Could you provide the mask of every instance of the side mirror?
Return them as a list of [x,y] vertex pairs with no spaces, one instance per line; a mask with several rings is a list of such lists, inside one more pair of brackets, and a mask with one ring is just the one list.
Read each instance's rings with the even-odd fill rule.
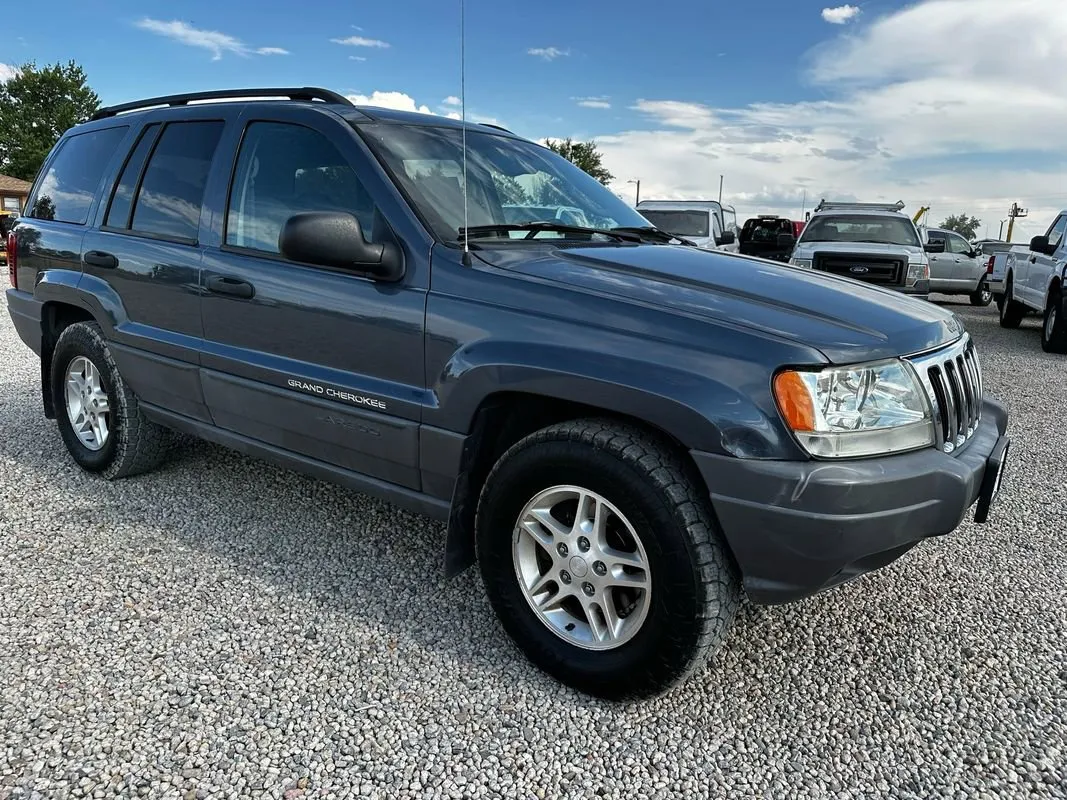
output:
[[924,251],[928,253],[939,254],[945,252],[945,246],[946,244],[944,240],[929,240],[924,246]]
[[794,235],[782,233],[777,236],[777,242],[778,246],[783,248],[788,247],[794,247],[796,240]]
[[735,234],[731,231],[726,231],[716,240],[718,245],[731,245],[735,243],[736,239]]
[[365,239],[358,219],[350,213],[338,212],[308,212],[294,215],[286,221],[279,236],[279,249],[286,258],[314,265],[346,269],[368,273],[377,279],[395,281],[404,275],[403,257],[398,247],[391,243],[368,243]]
[[1051,251],[1049,240],[1047,236],[1037,236],[1032,238],[1030,245],[1030,249],[1031,251],[1046,255],[1051,255],[1050,249]]

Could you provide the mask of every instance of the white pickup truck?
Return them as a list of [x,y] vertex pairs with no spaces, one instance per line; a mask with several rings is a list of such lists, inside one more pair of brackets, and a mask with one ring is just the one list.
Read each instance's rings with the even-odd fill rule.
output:
[[1057,217],[1045,235],[1034,237],[1029,244],[1014,247],[1006,253],[995,256],[994,279],[999,269],[1003,270],[1003,288],[997,295],[1001,326],[1005,328],[1017,328],[1028,313],[1039,313],[1043,315],[1042,346],[1046,352],[1067,353],[1067,314],[1064,305],[1064,287],[1067,281],[1067,210],[1063,210]]

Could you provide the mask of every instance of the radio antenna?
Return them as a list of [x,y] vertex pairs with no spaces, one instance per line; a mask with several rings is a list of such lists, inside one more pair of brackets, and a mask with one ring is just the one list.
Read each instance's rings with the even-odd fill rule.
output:
[[467,166],[467,148],[466,137],[467,131],[465,93],[465,0],[460,0],[460,12],[461,88],[461,125],[462,147],[462,183],[463,205],[463,223],[464,227],[463,244],[465,260],[469,258],[468,205]]

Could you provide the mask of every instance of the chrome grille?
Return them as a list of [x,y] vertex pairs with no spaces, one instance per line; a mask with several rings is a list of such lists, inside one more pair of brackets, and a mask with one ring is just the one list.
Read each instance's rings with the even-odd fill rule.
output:
[[981,419],[983,392],[981,368],[976,349],[966,333],[959,341],[947,348],[909,358],[923,384],[932,407],[939,446],[947,453],[951,453],[968,441],[977,430]]

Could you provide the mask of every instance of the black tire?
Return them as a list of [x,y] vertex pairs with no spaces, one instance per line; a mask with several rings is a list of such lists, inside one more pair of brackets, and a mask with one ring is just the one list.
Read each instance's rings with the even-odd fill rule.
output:
[[1019,327],[1026,312],[1025,306],[1013,299],[1013,277],[1009,276],[1006,281],[1005,292],[1002,303],[1000,305],[1000,313],[999,318],[1001,327],[1011,329]]
[[[655,696],[683,681],[704,665],[721,643],[736,613],[741,582],[700,480],[664,442],[644,430],[607,420],[587,419],[557,424],[528,436],[509,449],[495,465],[480,495],[476,524],[477,551],[481,574],[490,600],[506,632],[532,662],[562,682],[588,694],[615,700]],[[600,494],[622,512],[638,534],[646,552],[652,588],[646,616],[631,640],[613,649],[596,651],[581,648],[553,632],[533,611],[518,580],[512,554],[512,543],[521,511],[540,491],[566,483]]]
[[985,281],[982,281],[974,292],[970,294],[970,302],[972,306],[981,307],[986,307],[991,304],[993,297],[988,285]]
[[[169,431],[145,418],[136,398],[120,375],[99,326],[91,322],[79,322],[65,328],[58,339],[52,358],[51,389],[56,411],[56,418],[62,439],[75,462],[85,470],[111,480],[146,472],[158,466],[165,457],[171,442]],[[96,450],[88,448],[76,434],[67,410],[66,395],[66,379],[68,368],[80,356],[90,361],[99,374],[102,387],[108,399],[108,413],[109,433],[103,446]]]
[[1047,353],[1067,354],[1067,321],[1064,317],[1064,308],[1062,295],[1060,290],[1057,288],[1050,291],[1042,323],[1042,349]]

